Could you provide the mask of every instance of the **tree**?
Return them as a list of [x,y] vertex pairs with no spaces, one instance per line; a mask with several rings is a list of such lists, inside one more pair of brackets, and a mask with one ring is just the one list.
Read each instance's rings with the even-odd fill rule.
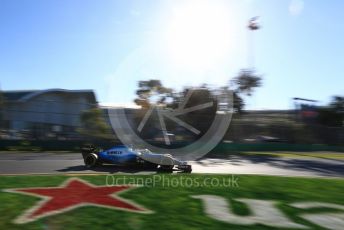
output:
[[182,120],[196,128],[200,131],[201,135],[205,133],[209,128],[213,121],[217,108],[217,100],[212,91],[208,86],[204,85],[199,88],[185,88],[183,92],[181,93],[181,97],[175,100],[177,102],[184,100],[189,91],[192,90],[192,93],[184,107],[189,108],[195,107],[209,103],[213,103],[210,106],[202,109],[187,113],[179,117],[182,119]]
[[0,128],[2,128],[3,124],[3,115],[4,117],[3,113],[3,109],[5,105],[5,99],[1,90],[0,91]]
[[87,110],[82,113],[80,118],[81,120],[81,127],[78,131],[83,135],[93,138],[102,139],[109,139],[113,138],[113,136],[110,127],[106,122],[102,110],[98,108],[94,108]]
[[233,94],[233,107],[235,111],[236,112],[240,114],[244,111],[243,110],[245,103],[244,105],[244,100],[240,97],[238,93],[234,91]]
[[164,87],[160,81],[161,80],[157,80],[151,79],[153,80],[143,81],[139,81],[138,86],[140,87],[139,88],[136,92],[136,93],[138,97],[134,101],[135,103],[143,108],[147,108],[152,104],[162,105],[166,105],[168,101],[168,99],[172,99],[173,97],[173,90],[169,88]]
[[233,98],[234,108],[237,112],[241,113],[242,112],[245,105],[244,101],[242,97],[243,95],[252,96],[254,89],[261,86],[262,84],[262,77],[256,74],[254,70],[252,69],[241,69],[239,73],[231,82],[231,87],[233,91]]
[[323,107],[318,109],[318,122],[323,125],[337,127],[343,127],[344,125],[344,97],[338,96],[334,96],[328,106]]
[[5,103],[5,100],[2,92],[1,91],[0,89],[0,109],[2,109]]
[[336,111],[340,113],[343,113],[344,111],[344,97],[338,96],[334,96],[332,99],[332,100],[329,105],[332,108]]
[[239,73],[232,81],[236,88],[235,87],[235,92],[236,92],[240,94],[245,94],[249,96],[251,96],[255,88],[260,87],[262,83],[261,82],[261,76],[258,76],[253,69],[242,69]]

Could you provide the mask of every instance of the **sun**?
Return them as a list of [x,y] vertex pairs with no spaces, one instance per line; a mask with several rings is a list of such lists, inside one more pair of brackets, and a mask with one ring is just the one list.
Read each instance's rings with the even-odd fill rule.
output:
[[166,35],[168,51],[169,55],[175,64],[188,66],[190,68],[210,68],[226,55],[227,55],[230,49],[231,41],[231,19],[229,11],[224,4],[221,4],[217,1],[197,0],[199,1],[190,1],[174,8],[171,20],[167,27],[167,31]]

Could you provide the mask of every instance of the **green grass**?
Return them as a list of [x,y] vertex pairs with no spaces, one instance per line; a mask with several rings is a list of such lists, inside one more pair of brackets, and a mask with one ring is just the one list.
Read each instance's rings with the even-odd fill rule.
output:
[[[289,202],[306,201],[326,202],[344,205],[344,179],[314,179],[261,176],[246,176],[236,175],[238,187],[234,187],[214,186],[184,186],[168,187],[167,181],[188,180],[202,184],[206,178],[222,181],[232,177],[228,175],[207,175],[193,174],[189,175],[181,174],[160,174],[156,175],[115,175],[114,178],[127,177],[127,183],[134,179],[142,181],[144,179],[151,180],[155,179],[156,183],[141,187],[119,195],[133,201],[153,211],[153,214],[140,214],[95,207],[84,207],[22,225],[13,224],[11,221],[41,199],[25,195],[0,192],[0,229],[103,229],[225,229],[273,229],[263,225],[247,226],[233,225],[215,220],[210,218],[203,213],[203,207],[201,201],[190,197],[192,195],[208,194],[222,196],[229,201],[238,198],[249,198],[280,201],[279,208],[290,218],[295,222],[303,224],[315,229],[322,229],[300,218],[297,214],[305,212],[289,206]],[[57,186],[70,177],[66,176],[0,176],[0,189],[30,187]],[[81,176],[79,177],[96,185],[106,185],[106,174],[97,176]],[[233,202],[233,211],[239,215],[248,215],[249,211],[246,206],[239,202]],[[157,182],[158,178],[164,177],[165,182]]]

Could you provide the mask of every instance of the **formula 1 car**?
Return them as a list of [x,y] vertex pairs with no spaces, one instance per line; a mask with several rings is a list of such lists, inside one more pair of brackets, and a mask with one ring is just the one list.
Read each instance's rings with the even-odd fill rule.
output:
[[172,157],[172,155],[168,154],[161,154],[153,153],[147,149],[136,149],[124,146],[116,146],[106,150],[99,149],[92,145],[88,145],[81,148],[84,161],[86,167],[91,168],[104,163],[107,164],[111,164],[121,166],[136,166],[145,168],[156,169],[166,171],[172,171],[175,166],[179,170],[188,173],[192,171],[191,165],[188,165],[186,161],[181,161]]

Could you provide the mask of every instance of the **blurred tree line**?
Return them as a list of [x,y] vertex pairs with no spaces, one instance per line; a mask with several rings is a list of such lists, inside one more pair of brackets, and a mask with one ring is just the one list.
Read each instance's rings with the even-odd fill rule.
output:
[[[137,105],[141,106],[142,110],[138,111],[134,119],[134,126],[138,126],[148,110],[152,106],[172,110],[180,109],[179,107],[182,103],[184,108],[195,108],[198,106],[207,104],[211,106],[179,115],[178,118],[190,125],[197,128],[200,132],[200,137],[208,130],[214,119],[218,104],[217,94],[230,91],[233,91],[233,108],[236,113],[242,113],[245,105],[245,103],[243,95],[252,96],[254,89],[261,86],[262,78],[251,69],[244,69],[239,72],[237,76],[230,81],[227,86],[215,89],[205,84],[202,85],[196,88],[192,87],[185,87],[181,92],[164,86],[160,80],[153,79],[144,81],[139,81],[136,93],[137,97],[134,101]],[[147,127],[150,127],[150,130],[154,129],[156,130],[149,133],[143,131],[140,136],[144,138],[149,138],[161,132],[158,115],[153,112],[152,117],[154,118],[147,121]],[[189,139],[191,137],[191,133],[182,128],[177,124],[169,119],[166,119],[167,130],[171,130],[173,134],[177,134],[179,131],[184,136],[190,133]],[[187,98],[187,102],[183,101]]]
[[[136,92],[137,97],[134,101],[135,103],[143,108],[149,108],[153,104],[161,105],[170,108],[176,108],[180,102],[184,99],[186,95],[189,90],[194,90],[193,95],[188,102],[188,106],[195,105],[205,99],[209,99],[216,100],[213,94],[213,90],[204,84],[195,90],[191,87],[187,87],[181,92],[177,92],[170,88],[163,86],[160,80],[151,79],[153,80],[141,81],[138,82],[138,89]],[[256,73],[253,69],[242,69],[235,78],[230,81],[228,86],[221,87],[225,89],[233,91],[233,106],[236,112],[242,113],[245,106],[245,102],[242,95],[252,96],[254,90],[262,85],[262,77]]]

